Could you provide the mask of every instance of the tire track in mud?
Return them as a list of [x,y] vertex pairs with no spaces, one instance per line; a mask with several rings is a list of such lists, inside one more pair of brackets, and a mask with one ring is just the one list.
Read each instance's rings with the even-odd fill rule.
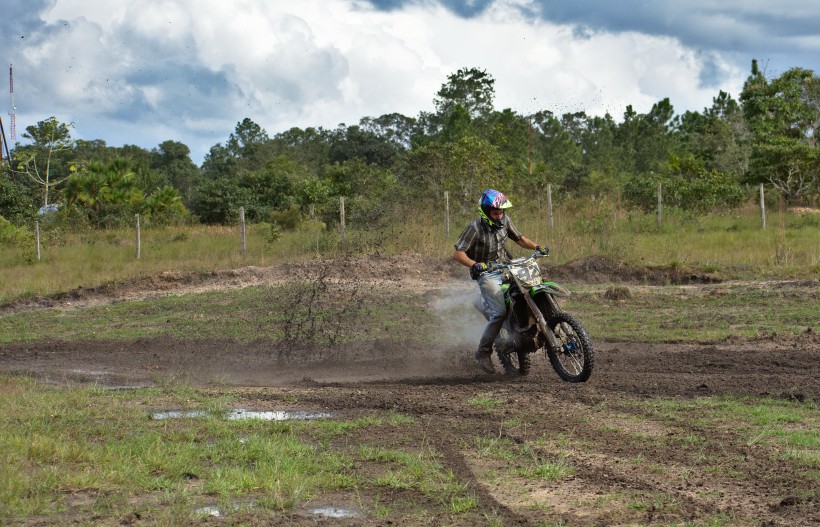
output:
[[[430,446],[443,456],[442,463],[477,495],[482,513],[496,516],[508,524],[529,525],[544,521],[506,493],[485,485],[465,455],[477,437],[505,438],[517,445],[535,445],[546,437],[551,442],[562,436],[569,438],[571,446],[557,450],[542,446],[534,446],[541,460],[563,456],[578,471],[570,480],[535,487],[543,496],[552,495],[552,507],[562,520],[577,525],[596,525],[634,521],[634,515],[626,519],[620,511],[566,505],[578,488],[591,503],[596,496],[612,493],[624,500],[634,495],[636,499],[650,500],[641,521],[651,524],[659,522],[684,522],[724,515],[741,522],[752,521],[771,526],[810,525],[812,505],[790,491],[789,485],[811,489],[812,481],[772,464],[770,450],[752,451],[741,436],[733,436],[730,427],[687,427],[646,416],[633,404],[623,404],[620,396],[590,386],[580,387],[547,381],[552,372],[540,372],[525,380],[509,381],[479,377],[429,381],[380,382],[316,386],[327,393],[312,392],[304,399],[342,409],[397,411],[422,421]],[[501,402],[494,411],[471,405],[469,400],[483,395]],[[708,460],[701,463],[685,445],[688,435],[701,441],[695,445]],[[528,425],[519,430],[506,423],[512,416],[524,419]],[[649,498],[660,495],[663,504],[657,509]]]
[[[476,496],[480,513],[488,517],[500,519],[503,525],[534,525],[528,519],[497,500],[489,490],[479,481],[458,445],[459,443],[470,444],[473,435],[456,433],[465,423],[477,421],[483,425],[471,425],[471,431],[475,427],[483,429],[482,433],[494,432],[497,427],[493,421],[488,421],[486,412],[461,413],[459,418],[442,417],[443,413],[432,411],[428,405],[418,405],[416,389],[402,392],[390,389],[391,385],[382,382],[368,383],[374,390],[365,390],[342,383],[334,383],[322,386],[324,394],[320,396],[314,390],[300,395],[299,400],[316,406],[343,412],[352,410],[354,414],[365,413],[369,411],[393,411],[411,416],[425,424],[422,428],[425,443],[438,454],[442,456],[441,465],[453,474],[459,483],[465,485],[468,490]],[[465,386],[485,384],[479,376],[471,379],[461,379],[456,383]]]
[[[441,463],[476,495],[482,515],[499,519],[503,525],[542,525],[545,519],[537,513],[526,511],[505,500],[503,495],[482,483],[465,455],[465,449],[469,449],[477,438],[488,437],[508,438],[518,446],[531,443],[532,437],[508,433],[504,424],[512,410],[503,410],[499,413],[470,405],[469,400],[492,392],[494,398],[510,405],[521,403],[524,408],[530,408],[533,403],[530,397],[521,397],[519,384],[512,385],[503,377],[477,377],[430,381],[415,384],[406,380],[401,382],[402,390],[396,390],[395,384],[379,382],[351,385],[337,383],[323,386],[331,392],[318,398],[315,391],[300,400],[342,411],[353,409],[358,413],[373,410],[398,412],[412,416],[423,423],[425,443],[429,443],[434,450],[443,456]],[[570,430],[573,426],[565,417],[575,412],[567,410],[567,403],[550,394],[543,394],[554,412],[540,415],[543,421],[562,420]],[[588,517],[566,510],[561,512],[559,521],[568,521],[574,525],[601,525],[597,520],[590,523]],[[435,387],[436,393],[431,397],[425,395],[425,388]],[[588,482],[592,486],[599,485],[596,479]],[[643,485],[647,490],[651,490],[651,486]],[[593,405],[598,401],[587,401]]]
[[[685,505],[679,514],[663,513],[650,506],[643,520],[651,524],[657,521],[681,522],[719,512],[718,508],[703,503],[691,496],[678,495],[671,487],[661,485],[657,478],[646,477],[638,471],[623,470],[620,466],[623,458],[598,450],[600,443],[605,447],[623,443],[618,438],[614,440],[602,435],[597,425],[587,427],[585,423],[602,423],[593,409],[602,402],[601,398],[587,394],[569,400],[559,394],[547,392],[527,395],[520,403],[522,408],[529,408],[538,421],[551,423],[550,438],[566,434],[591,446],[588,451],[576,447],[553,449],[535,446],[542,437],[539,432],[519,433],[504,430],[497,432],[498,437],[506,439],[517,445],[528,445],[536,451],[538,459],[549,460],[557,459],[566,460],[577,472],[569,478],[546,485],[533,493],[549,496],[548,502],[551,510],[564,522],[574,525],[593,525],[622,524],[626,520],[604,506],[586,508],[582,505],[572,503],[574,499],[594,501],[595,497],[618,492],[642,491],[648,494],[663,493],[681,501]],[[501,419],[497,419],[498,429],[502,429]],[[579,491],[583,496],[579,499],[575,491]]]
[[[583,479],[588,486],[605,491],[616,488],[662,494],[681,504],[680,517],[659,518],[655,510],[645,521],[688,521],[710,515],[724,514],[773,526],[810,525],[812,520],[806,518],[812,506],[795,494],[793,487],[811,489],[815,481],[808,477],[800,477],[787,467],[771,464],[774,454],[770,449],[753,450],[742,437],[733,436],[730,429],[687,428],[652,420],[636,412],[634,408],[608,400],[604,406],[598,397],[562,398],[543,392],[539,396],[551,401],[539,415],[542,420],[556,424],[555,431],[570,435],[587,448],[570,448],[563,453],[579,471],[577,477]],[[692,461],[692,451],[674,444],[693,435],[702,441],[700,448],[711,461],[705,465]],[[625,414],[639,424],[636,431],[622,428],[614,416]],[[531,443],[537,438],[530,434],[505,433],[506,437],[517,443]],[[655,445],[646,440],[647,431],[661,441]],[[525,406],[532,407],[531,401],[524,401]],[[630,421],[626,427],[636,427]]]
[[452,434],[456,427],[450,426],[446,428],[433,426],[427,429],[433,431],[430,437],[435,439],[435,448],[444,458],[444,462],[460,482],[467,485],[478,498],[479,507],[485,516],[500,518],[503,525],[530,525],[528,519],[496,499],[486,487],[478,481],[473,470],[467,462],[462,452],[455,444],[460,440],[458,435]]

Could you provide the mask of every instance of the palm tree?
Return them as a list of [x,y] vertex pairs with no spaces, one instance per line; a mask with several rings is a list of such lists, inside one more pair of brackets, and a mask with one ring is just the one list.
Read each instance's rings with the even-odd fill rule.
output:
[[106,175],[108,167],[97,161],[89,163],[85,170],[81,170],[71,175],[66,182],[63,194],[68,204],[80,204],[97,213],[101,210],[102,205],[110,200],[111,190]]
[[144,205],[143,209],[147,216],[160,222],[171,218],[175,216],[183,216],[187,211],[176,189],[169,185],[158,189],[145,199]]

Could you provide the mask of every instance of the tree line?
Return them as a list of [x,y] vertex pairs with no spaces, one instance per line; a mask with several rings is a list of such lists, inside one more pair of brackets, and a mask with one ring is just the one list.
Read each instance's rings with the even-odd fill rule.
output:
[[150,151],[136,146],[110,147],[102,140],[72,140],[71,126],[52,117],[26,128],[27,145],[16,144],[5,160],[7,168],[0,177],[0,216],[17,226],[33,222],[40,215],[52,214],[61,221],[98,228],[116,227],[133,221],[133,214],[142,214],[150,224],[192,221],[213,224],[234,223],[242,206],[249,221],[268,222],[287,228],[312,215],[328,224],[336,222],[339,197],[347,199],[350,224],[389,222],[441,202],[444,191],[462,211],[471,211],[481,190],[492,185],[525,203],[537,201],[549,185],[561,194],[583,197],[618,197],[629,206],[651,211],[658,183],[663,185],[665,206],[701,212],[736,207],[752,197],[750,189],[762,183],[774,188],[787,203],[816,205],[820,196],[820,158],[816,133],[820,119],[820,83],[809,69],[793,68],[771,79],[754,62],[738,99],[720,90],[707,109],[676,114],[669,98],[658,101],[643,115],[627,105],[621,119],[578,112],[560,114],[545,109],[529,115],[494,108],[494,78],[482,68],[464,68],[452,73],[434,96],[434,110],[411,117],[397,113],[362,118],[358,124],[326,129],[321,127],[295,128],[271,136],[249,117],[240,121],[225,142],[212,146],[200,167],[193,163],[187,145],[169,139]]

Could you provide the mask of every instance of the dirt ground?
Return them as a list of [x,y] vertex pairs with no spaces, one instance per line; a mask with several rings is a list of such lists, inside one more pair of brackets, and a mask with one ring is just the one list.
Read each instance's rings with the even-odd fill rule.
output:
[[[276,343],[163,338],[128,341],[105,341],[17,343],[0,346],[0,374],[25,374],[62,383],[130,387],[151,385],[175,379],[239,394],[243,408],[282,408],[283,401],[297,400],[301,410],[321,410],[351,418],[389,409],[413,417],[419,425],[417,443],[430,445],[442,455],[441,463],[477,494],[481,509],[507,525],[653,525],[706,524],[710,518],[723,517],[731,525],[801,526],[820,525],[820,505],[804,491],[817,487],[817,480],[779,460],[778,452],[739,435],[731,422],[719,427],[700,425],[695,410],[689,426],[641,417],[640,404],[670,398],[690,399],[702,396],[774,397],[811,405],[820,400],[820,337],[810,330],[802,335],[733,340],[706,344],[653,344],[638,342],[611,342],[595,334],[596,366],[590,382],[574,385],[561,382],[542,356],[535,357],[531,375],[516,379],[479,373],[471,360],[471,347],[456,344],[435,349],[411,349],[385,335],[365,347],[340,347],[331,354],[306,354],[301,359],[278,352]],[[247,268],[214,273],[188,274],[173,273],[0,306],[0,314],[57,306],[65,308],[156,296],[269,284],[283,279],[275,269]],[[558,448],[543,437],[561,437],[580,447],[560,450],[577,473],[561,482],[491,483],[502,462],[473,456],[467,448],[478,437],[497,437],[515,444],[537,445],[536,454],[546,460],[557,460]],[[638,269],[596,257],[552,269],[552,277],[599,283],[710,283],[717,279],[672,269]],[[372,258],[357,265],[360,280],[380,280],[398,286],[435,288],[448,281],[469,287],[458,270],[443,262],[426,278],[390,259]],[[413,524],[400,515],[384,520],[366,515],[345,520],[344,525]],[[296,511],[285,520],[292,525],[321,525],[339,522]],[[367,429],[368,441],[386,445],[404,445],[410,440],[385,429],[379,438]],[[656,496],[665,503],[631,507],[618,502],[629,496]],[[470,402],[484,396],[502,402],[491,409]],[[449,523],[451,517],[438,510],[428,524]],[[345,437],[352,444],[361,439],[353,434]],[[342,269],[336,279],[346,279]]]

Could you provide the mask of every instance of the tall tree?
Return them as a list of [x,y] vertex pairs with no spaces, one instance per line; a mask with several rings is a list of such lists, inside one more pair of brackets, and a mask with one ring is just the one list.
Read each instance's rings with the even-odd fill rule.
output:
[[330,133],[321,128],[310,128],[302,129],[295,127],[278,134],[269,142],[271,156],[285,155],[291,159],[311,169],[316,175],[320,175],[328,160],[329,140]]
[[26,194],[24,187],[13,182],[11,179],[4,176],[0,176],[0,218],[4,218],[14,224],[19,226],[33,219],[35,211],[31,197]]
[[809,69],[793,68],[769,81],[753,60],[751,74],[744,85],[740,98],[745,116],[754,138],[750,163],[749,178],[750,182],[768,182],[777,188],[788,202],[796,202],[804,198],[817,198],[820,194],[820,150],[818,146],[817,130],[820,123],[820,82]]
[[223,144],[219,143],[212,146],[206,155],[201,168],[202,174],[205,179],[210,181],[225,177],[230,177],[235,171],[238,161]]
[[537,191],[545,191],[547,184],[566,186],[570,190],[576,190],[580,187],[582,178],[578,173],[582,153],[575,140],[551,111],[539,111],[532,118],[532,123],[535,135],[533,142],[533,151],[534,161],[540,169],[534,171],[534,175],[531,182]]
[[204,176],[209,179],[213,179],[221,177],[239,177],[243,171],[263,169],[268,156],[265,151],[265,147],[269,141],[267,133],[256,123],[247,117],[236,124],[235,131],[231,133],[228,140],[224,146],[220,143],[212,146],[203,163],[202,170]]
[[234,178],[220,177],[212,180],[207,180],[195,190],[192,206],[192,210],[202,222],[212,224],[236,224],[239,219],[239,208],[246,207],[255,199],[251,190],[240,185],[239,181]]
[[676,117],[674,127],[681,151],[690,153],[704,162],[705,169],[733,174],[737,180],[748,171],[750,143],[749,132],[739,104],[727,92],[721,91],[713,100],[712,106],[701,113],[689,111]]
[[328,163],[341,163],[349,160],[360,159],[369,164],[376,164],[383,167],[391,166],[399,152],[399,147],[393,142],[372,132],[355,125],[347,127],[340,125],[329,137]]
[[236,157],[248,158],[252,157],[265,142],[269,139],[266,131],[259,125],[247,117],[237,124],[235,130],[230,136],[226,145],[229,151]]
[[45,120],[27,127],[23,137],[32,141],[31,145],[18,149],[15,155],[17,164],[16,170],[24,174],[41,188],[42,205],[44,210],[48,207],[50,193],[52,189],[64,181],[70,174],[70,168],[60,154],[71,151],[74,145],[70,130],[73,125],[62,123],[53,116]]
[[184,203],[189,203],[193,189],[198,183],[200,179],[200,171],[190,158],[190,150],[188,146],[180,142],[169,140],[162,143],[151,152],[151,169],[157,172],[174,188],[178,191]]
[[454,73],[449,75],[448,80],[437,93],[434,103],[441,122],[446,122],[455,109],[460,106],[465,110],[470,119],[475,119],[488,116],[493,110],[493,103],[495,94],[494,89],[495,79],[484,70],[476,68],[463,68]]
[[674,110],[669,98],[665,98],[653,105],[649,112],[641,117],[638,126],[638,133],[634,147],[635,155],[635,167],[638,172],[661,172],[668,164],[669,155],[673,152],[674,141],[671,133]]
[[530,155],[530,148],[533,132],[529,123],[526,118],[509,109],[494,112],[488,116],[489,140],[497,149],[505,164],[514,172],[524,173],[528,168]]
[[621,169],[619,162],[619,157],[615,148],[615,141],[617,125],[609,113],[602,116],[586,117],[584,126],[581,133],[581,147],[584,163],[590,172],[597,172],[606,177],[615,178]]
[[399,113],[389,113],[376,118],[368,117],[360,118],[360,125],[363,130],[373,133],[384,140],[393,144],[404,152],[412,147],[414,139],[422,133],[417,119],[405,116]]
[[457,141],[443,142],[434,141],[426,145],[415,148],[408,155],[401,169],[401,180],[411,188],[416,189],[416,195],[423,195],[426,191],[431,203],[439,203],[444,191],[449,192],[450,198],[456,203],[460,203],[463,211],[469,209],[483,189],[490,187],[508,188],[511,180],[497,149],[486,140],[473,136],[465,136]]

